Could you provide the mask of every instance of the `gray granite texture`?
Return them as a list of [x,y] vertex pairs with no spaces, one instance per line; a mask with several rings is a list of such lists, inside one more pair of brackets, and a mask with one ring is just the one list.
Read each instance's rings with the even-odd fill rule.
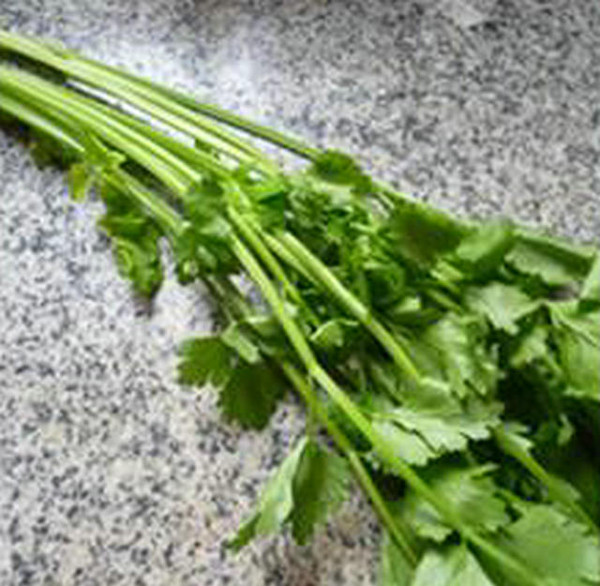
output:
[[[150,316],[139,309],[115,271],[107,244],[94,228],[99,206],[70,204],[59,172],[36,169],[27,151],[11,137],[0,132],[0,582],[3,586],[52,585],[128,585],[367,586],[375,583],[377,527],[366,505],[357,494],[311,546],[298,548],[286,536],[267,540],[234,557],[223,550],[224,540],[249,510],[262,483],[301,430],[302,410],[292,402],[280,410],[266,433],[244,433],[220,420],[211,392],[193,393],[174,384],[174,349],[189,332],[210,330],[211,313],[201,289],[181,289],[169,279]],[[308,1],[76,0],[0,0],[0,27],[57,38],[86,53],[181,88],[312,141],[350,151],[381,176],[445,208],[477,216],[507,216],[583,240],[598,240],[600,221],[600,4],[583,0]]]

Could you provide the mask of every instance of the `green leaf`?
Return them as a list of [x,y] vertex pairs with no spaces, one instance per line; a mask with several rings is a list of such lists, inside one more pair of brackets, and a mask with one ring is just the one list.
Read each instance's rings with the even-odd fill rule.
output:
[[442,255],[450,252],[456,248],[466,233],[465,228],[443,213],[433,209],[407,201],[402,204],[397,204],[391,214],[387,227],[386,236],[389,242],[390,254],[397,258],[397,255],[413,263],[422,269],[428,268]]
[[334,318],[323,323],[313,332],[310,338],[311,342],[318,348],[324,350],[332,350],[343,347],[346,344],[348,331],[356,328],[356,322],[346,319]]
[[581,300],[595,306],[600,305],[600,254],[597,253],[593,264],[583,284],[580,296]]
[[380,563],[378,579],[378,586],[410,586],[412,581],[413,570],[409,562],[403,552],[394,542],[387,532],[384,532],[381,544]]
[[276,409],[278,401],[282,398],[286,390],[286,381],[265,362],[248,363],[241,361],[233,370],[229,379],[221,391],[219,397],[219,406],[227,419],[236,421],[244,428],[263,429]]
[[493,282],[485,287],[472,287],[467,290],[465,298],[466,303],[471,309],[484,315],[495,328],[503,330],[510,334],[516,334],[518,330],[517,322],[524,317],[539,308],[539,303],[531,298],[517,287],[498,282]]
[[287,205],[287,199],[290,186],[287,180],[282,175],[257,182],[249,186],[244,190],[252,200],[253,210],[258,221],[261,226],[266,229],[280,229],[284,227],[285,223],[285,213]]
[[465,545],[449,546],[443,548],[432,548],[426,551],[416,571],[414,579],[410,586],[494,586],[475,557]]
[[420,466],[424,465],[430,460],[435,458],[439,455],[420,435],[405,429],[390,421],[379,421],[375,420],[372,425],[377,435],[395,451],[397,457],[410,464]]
[[210,336],[208,337],[192,338],[185,340],[179,348],[178,379],[180,383],[190,385],[203,386],[208,383],[218,386],[224,383],[230,377],[232,353],[222,341],[219,336]]
[[[469,440],[481,440],[490,437],[490,430],[499,424],[500,404],[492,402],[483,402],[475,398],[461,403],[436,385],[431,384],[422,386],[406,399],[402,406],[389,408],[376,413],[376,418],[391,422],[422,440],[430,449],[432,454],[439,455],[448,452],[465,449]],[[418,442],[409,443],[406,439],[399,444],[399,453],[411,454],[416,464],[425,454],[418,446]],[[403,436],[397,435],[395,439],[401,440]]]
[[420,343],[415,349],[417,353],[417,363],[423,363],[421,370],[432,375],[437,371],[441,379],[446,381],[451,385],[452,391],[463,399],[474,392],[481,395],[487,394],[495,389],[499,374],[495,358],[486,349],[484,342],[487,329],[480,319],[470,316],[460,316],[450,313],[425,330],[419,341]]
[[589,269],[589,259],[569,245],[555,238],[521,233],[515,245],[506,256],[506,262],[518,271],[524,274],[536,277],[551,286],[563,286],[571,284],[581,279]]
[[242,525],[233,539],[229,541],[228,546],[237,551],[249,543],[253,538],[273,533],[281,529],[293,510],[294,503],[293,490],[294,479],[298,466],[308,442],[308,438],[303,437],[292,451],[286,458],[268,482],[260,498],[256,511],[249,520]]
[[183,199],[185,216],[188,221],[186,228],[175,244],[175,250],[178,269],[178,275],[181,282],[186,283],[198,276],[205,273],[229,273],[234,271],[237,266],[235,258],[231,250],[231,238],[232,230],[227,220],[225,191],[220,182],[215,176],[208,175],[192,186]]
[[328,182],[341,185],[350,185],[355,189],[357,193],[367,193],[372,187],[371,181],[369,177],[365,175],[356,161],[344,153],[332,150],[327,150],[318,156],[313,162],[309,172]]
[[350,479],[350,473],[346,463],[341,457],[326,451],[315,442],[304,437],[287,457],[276,473],[267,484],[258,503],[257,510],[247,522],[242,525],[235,538],[229,542],[229,547],[239,550],[255,537],[269,534],[279,530],[287,523],[291,524],[294,537],[300,543],[304,543],[311,537],[316,525],[323,522],[329,514],[335,511],[346,498]]
[[462,240],[457,248],[450,256],[450,260],[464,271],[471,278],[477,279],[488,275],[499,267],[507,253],[514,244],[514,230],[512,225],[507,222],[485,223]]
[[512,350],[510,357],[510,365],[514,368],[520,368],[537,360],[542,359],[548,354],[550,350],[548,346],[549,332],[547,327],[537,323],[533,328],[519,336]]
[[344,342],[344,330],[339,320],[333,319],[321,324],[317,330],[311,335],[311,341],[318,347],[322,349],[329,350],[334,348],[343,346]]
[[[548,580],[548,583],[557,586],[589,586],[600,583],[600,542],[597,535],[591,535],[585,527],[575,522],[554,507],[540,504],[522,504],[523,514],[516,522],[504,528],[503,533],[498,536],[497,542],[509,552],[519,558],[537,575]],[[519,586],[516,582],[508,582],[512,585]]]
[[305,544],[312,536],[317,525],[323,523],[347,499],[351,478],[349,467],[345,459],[320,447],[316,442],[309,442],[305,449],[294,479],[294,508],[291,515],[292,531],[294,537],[299,544]]
[[[496,494],[496,487],[489,475],[495,468],[494,464],[474,467],[466,467],[436,462],[423,471],[423,478],[427,480],[432,491],[447,500],[464,523],[472,528],[490,533],[495,532],[510,521],[505,509],[505,504]],[[454,531],[440,516],[430,503],[410,489],[402,504],[403,514],[407,521],[420,536],[439,542],[443,541]]]
[[600,401],[600,310],[584,313],[579,311],[576,303],[570,302],[548,303],[553,324],[553,337],[558,347],[560,365],[562,366],[568,386],[568,391],[572,396]]
[[162,284],[163,276],[162,266],[160,260],[158,246],[158,233],[153,233],[149,227],[149,232],[143,240],[137,241],[116,237],[112,239],[114,257],[120,274],[131,282],[136,293],[148,298],[152,297]]
[[137,293],[145,297],[151,297],[159,288],[163,279],[163,273],[159,247],[159,241],[162,234],[159,226],[144,214],[128,197],[124,192],[105,181],[101,185],[100,194],[106,206],[106,213],[100,218],[98,225],[111,240],[112,244],[114,257],[120,274],[131,282],[134,289]]

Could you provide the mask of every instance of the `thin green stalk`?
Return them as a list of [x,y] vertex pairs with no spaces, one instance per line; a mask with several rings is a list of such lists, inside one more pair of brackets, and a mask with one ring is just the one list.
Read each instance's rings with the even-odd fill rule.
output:
[[14,99],[6,92],[0,101],[0,109],[29,125],[50,136],[62,144],[78,152],[81,157],[85,153],[84,149],[78,141],[76,140],[60,126],[47,117],[38,112],[29,105]]
[[181,131],[242,162],[251,162],[268,173],[273,171],[275,167],[262,152],[246,141],[169,98],[153,84],[124,73],[117,69],[104,66],[94,61],[80,57],[76,53],[51,47],[40,42],[7,32],[0,32],[0,47],[52,68],[91,87],[95,87],[126,101],[137,108]]
[[246,118],[223,109],[215,105],[201,102],[187,95],[172,89],[166,88],[147,79],[110,66],[82,57],[80,58],[98,69],[112,72],[122,78],[137,83],[141,92],[151,90],[158,93],[188,109],[218,121],[275,145],[304,158],[312,160],[317,158],[322,151],[307,144],[302,140],[285,134],[263,125],[258,124]]
[[548,491],[549,496],[557,502],[562,504],[568,510],[570,510],[575,517],[595,532],[598,533],[599,529],[595,523],[564,488],[544,469],[534,457],[517,442],[512,439],[501,426],[494,431],[494,436],[501,449],[507,454],[513,457],[523,465]]
[[0,87],[14,96],[20,96],[26,101],[33,103],[42,109],[49,108],[57,111],[88,129],[137,161],[145,161],[152,160],[152,171],[171,189],[179,193],[185,192],[200,175],[190,176],[190,167],[169,152],[116,121],[95,112],[92,107],[83,108],[69,100],[69,95],[54,94],[55,86],[34,78],[34,84],[23,73],[0,67]]
[[302,310],[313,326],[317,326],[319,322],[318,318],[306,303],[295,286],[291,283],[282,267],[261,239],[257,230],[253,225],[251,221],[243,217],[234,207],[230,206],[228,210],[228,216],[243,237],[250,245],[254,251],[272,274],[282,285],[285,292],[294,303]]
[[343,285],[328,268],[299,241],[290,233],[285,233],[278,236],[279,243],[304,266],[308,273],[312,275],[313,279],[325,289],[352,315],[367,328],[388,352],[401,371],[417,384],[421,382],[420,373],[410,358],[392,335],[371,313],[368,308]]

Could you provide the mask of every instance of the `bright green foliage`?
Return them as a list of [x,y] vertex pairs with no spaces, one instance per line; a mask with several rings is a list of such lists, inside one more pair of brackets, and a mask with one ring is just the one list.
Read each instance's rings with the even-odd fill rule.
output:
[[347,498],[351,477],[347,462],[341,457],[322,448],[315,442],[309,442],[305,449],[294,479],[294,493],[295,505],[290,518],[293,536],[299,544],[304,544],[311,538],[316,526],[326,520],[330,514],[334,513]]
[[294,449],[286,458],[266,485],[258,503],[256,511],[252,517],[242,525],[234,539],[230,540],[229,545],[232,549],[237,550],[249,543],[253,538],[275,532],[281,529],[293,511],[294,505],[294,497],[293,492],[295,476],[309,440],[305,436],[298,443]]
[[[215,387],[224,417],[246,428],[263,429],[288,388],[298,391],[310,408],[309,439],[303,437],[268,482],[253,515],[230,545],[237,550],[254,538],[286,528],[303,544],[347,496],[351,470],[384,526],[380,586],[599,586],[598,527],[600,520],[600,417],[600,263],[597,250],[524,230],[506,221],[462,222],[369,178],[353,158],[337,151],[321,151],[213,106],[50,44],[0,31],[0,112],[32,128],[30,142],[38,161],[68,167],[71,195],[78,201],[96,189],[107,210],[98,223],[112,243],[118,269],[139,296],[152,297],[163,283],[162,248],[167,248],[180,284],[203,282],[218,310],[220,333],[188,340],[180,346],[179,379],[183,384]],[[311,161],[293,174],[260,151],[237,131],[256,135]],[[5,58],[12,53],[27,59],[30,73]],[[331,448],[320,442],[322,430],[328,431]],[[176,134],[159,130],[153,121],[160,121]],[[116,99],[99,102],[96,90]],[[143,110],[146,122],[128,113]]]
[[[472,467],[461,466],[440,462],[430,466],[423,472],[433,491],[446,495],[463,522],[468,525],[486,532],[494,532],[509,523],[505,504],[497,495],[497,489],[490,475],[495,470],[492,465]],[[403,515],[418,534],[425,538],[440,542],[446,539],[452,532],[452,528],[447,525],[433,507],[412,490],[406,497],[402,505]]]
[[75,163],[70,167],[68,176],[70,193],[72,198],[76,201],[82,201],[85,199],[93,181],[93,175],[89,166],[84,163]]
[[201,386],[210,383],[219,388],[219,405],[225,417],[247,428],[261,429],[265,426],[285,393],[286,385],[280,374],[274,370],[273,366],[262,359],[258,349],[243,333],[237,325],[231,325],[221,336],[187,339],[180,348],[181,359],[178,365],[180,383]]
[[459,245],[449,257],[450,261],[462,270],[468,278],[476,280],[487,277],[499,268],[506,254],[514,244],[514,229],[509,222],[485,223],[463,239]]
[[600,305],[600,254],[597,253],[592,267],[583,284],[580,297],[583,301],[595,306]]
[[464,546],[447,546],[443,548],[430,549],[423,557],[416,571],[414,579],[409,586],[494,586],[494,582],[489,579],[474,555]]
[[[498,542],[507,550],[524,560],[537,575],[546,578],[548,586],[587,586],[600,583],[600,542],[597,534],[593,535],[582,526],[574,522],[555,507],[544,505],[522,505],[522,516],[499,535]],[[508,581],[511,577],[505,576],[506,582],[497,583],[518,586],[518,582]]]
[[223,413],[227,419],[237,422],[246,428],[261,429],[267,424],[271,416],[275,412],[278,402],[285,393],[286,387],[280,375],[274,371],[270,365],[262,361],[251,364],[241,361],[232,369],[230,378],[222,388],[219,397],[219,404]]
[[465,317],[450,313],[426,329],[411,347],[415,360],[428,375],[449,383],[452,391],[460,398],[464,398],[473,393],[483,395],[490,394],[495,388],[498,376],[498,369],[494,355],[482,343],[487,333],[485,325],[482,320],[470,315]]
[[203,386],[208,383],[218,386],[224,383],[230,375],[231,352],[218,336],[208,336],[200,338],[191,338],[185,341],[179,348],[180,359],[178,365],[179,382],[190,385]]
[[131,282],[135,291],[145,297],[151,297],[161,285],[163,277],[159,248],[160,231],[152,220],[144,217],[125,203],[122,199],[112,199],[105,188],[102,193],[107,209],[106,214],[99,220],[99,225],[106,234],[111,238],[115,260],[120,274]]
[[466,233],[466,229],[446,215],[436,210],[409,202],[395,206],[390,218],[385,236],[387,237],[389,249],[392,254],[398,255],[415,266],[429,267],[443,254],[453,251]]
[[483,402],[475,397],[463,403],[452,396],[447,389],[431,382],[407,396],[401,406],[389,406],[381,407],[373,413],[375,418],[379,420],[378,429],[395,448],[398,455],[415,464],[423,464],[448,452],[464,450],[467,446],[469,440],[482,440],[490,437],[491,430],[499,424],[500,405],[492,402]]
[[514,345],[510,358],[510,365],[515,368],[519,368],[531,363],[539,359],[543,359],[548,353],[548,347],[549,329],[541,324],[537,324],[528,331],[523,332]]
[[239,549],[256,537],[271,533],[280,529],[288,522],[291,527],[293,536],[300,544],[305,543],[312,534],[316,526],[321,523],[343,503],[347,496],[350,479],[349,470],[345,461],[338,456],[325,450],[312,440],[304,437],[297,445],[267,484],[259,501],[256,513],[240,528],[236,537],[229,542],[230,548]]
[[507,263],[521,273],[537,277],[547,284],[553,286],[559,286],[570,285],[583,277],[589,269],[590,261],[589,257],[582,256],[580,252],[573,247],[556,239],[545,236],[531,235],[521,235],[506,257]]
[[540,305],[517,287],[497,282],[493,282],[483,287],[473,287],[468,289],[466,293],[466,303],[469,308],[485,316],[494,327],[515,335],[518,331],[518,321],[535,310]]
[[572,302],[565,303],[554,303],[549,305],[553,328],[554,338],[558,348],[560,360],[568,387],[568,393],[577,397],[600,401],[600,311],[586,312],[580,311],[576,304]]

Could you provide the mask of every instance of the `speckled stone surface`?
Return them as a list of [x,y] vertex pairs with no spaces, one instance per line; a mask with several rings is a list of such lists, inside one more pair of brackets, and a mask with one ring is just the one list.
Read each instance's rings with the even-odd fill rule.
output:
[[[302,411],[292,403],[281,409],[265,433],[243,434],[220,420],[211,392],[192,393],[174,384],[174,349],[189,331],[209,331],[212,316],[201,289],[180,289],[169,279],[150,316],[139,309],[115,271],[107,244],[94,228],[99,206],[70,204],[60,173],[36,169],[27,152],[12,138],[0,132],[0,584],[8,586],[45,585],[198,585],[367,586],[375,583],[377,525],[358,494],[309,547],[299,548],[284,536],[266,540],[235,556],[226,553],[222,543],[248,511],[263,481],[302,429]],[[480,216],[505,215],[584,240],[599,240],[600,219],[600,8],[597,2],[476,0],[333,2],[138,0],[0,0],[0,27],[58,38],[90,55],[151,76],[313,141],[350,151],[380,175],[450,210]]]

